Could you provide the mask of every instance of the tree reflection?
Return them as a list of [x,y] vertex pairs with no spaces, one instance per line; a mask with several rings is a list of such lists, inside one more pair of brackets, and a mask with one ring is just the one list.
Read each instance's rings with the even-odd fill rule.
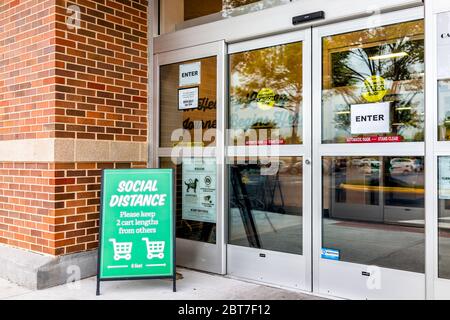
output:
[[234,9],[235,8],[253,3],[260,1],[258,0],[223,0],[223,9],[226,10]]
[[[297,130],[299,118],[298,117],[302,100],[302,43],[301,42],[249,51],[232,55],[230,59],[231,75],[230,97],[231,107],[231,114],[237,115],[241,117],[245,117],[241,112],[252,107],[259,117],[249,128],[240,128],[238,129],[261,128],[274,129],[291,128],[290,134],[279,137],[286,140],[290,143],[299,143],[301,139],[298,135]],[[261,90],[267,88],[274,92],[274,103],[273,107],[265,109],[255,108],[256,103],[258,94]],[[290,116],[289,121],[285,122],[277,122],[271,119],[274,111],[284,111]],[[267,118],[267,121],[261,121],[261,118]]]
[[[374,91],[379,83],[367,81],[375,76],[386,86],[386,95],[376,102],[391,102],[391,110],[392,131],[390,135],[410,135],[405,139],[417,141],[423,139],[423,110],[424,106],[423,95],[424,56],[423,21],[378,28],[372,32],[366,31],[357,32],[325,38],[324,43],[325,49],[324,63],[326,67],[329,58],[331,76],[325,67],[324,69],[324,89],[323,98],[325,104],[329,104],[334,110],[334,128],[347,132],[346,136],[351,136],[350,117],[350,105],[355,104],[370,103],[362,95],[363,90]],[[339,99],[344,103],[338,104]],[[400,37],[395,35],[408,35]],[[339,49],[344,46],[345,50]],[[336,135],[335,140],[340,138]]]

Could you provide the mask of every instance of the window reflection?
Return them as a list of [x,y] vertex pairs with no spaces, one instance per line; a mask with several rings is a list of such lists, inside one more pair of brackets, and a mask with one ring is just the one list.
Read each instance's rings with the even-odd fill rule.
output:
[[[240,161],[229,166],[229,243],[235,245],[296,254],[302,254],[302,157],[286,157],[278,160],[272,159],[272,165],[254,164],[248,161]],[[277,169],[264,172],[264,168],[272,167]]]
[[[424,23],[420,20],[327,37],[323,38],[323,143],[380,142],[423,141],[424,129]],[[375,103],[389,103],[389,116],[388,130],[373,132],[369,131],[361,133],[353,130],[351,121],[352,105],[367,104],[367,112],[376,108]]]
[[[215,145],[216,116],[217,64],[216,56],[197,60],[161,66],[160,73],[160,147],[167,147],[182,146],[186,147],[201,146],[205,147]],[[193,64],[194,63],[199,63],[201,76],[200,83],[184,86],[180,85],[180,66]],[[179,90],[190,89],[194,89],[198,87],[198,108],[179,110]],[[172,142],[172,135],[175,130],[186,130],[190,135],[184,139],[183,134],[176,135]],[[201,135],[196,136],[194,132],[196,128],[200,128]],[[204,135],[208,130],[209,134]]]
[[439,202],[438,201],[439,208],[438,215],[439,213],[438,228],[439,233],[438,248],[439,258],[438,273],[440,278],[450,279],[450,157],[439,157],[439,192],[438,196]]
[[243,6],[257,2],[259,2],[259,0],[223,0],[222,2],[223,4],[223,8],[226,9],[224,10],[237,8]]
[[259,11],[301,0],[206,0],[162,0],[159,2],[160,16],[160,34],[172,32],[190,27],[220,20],[253,12]]
[[424,272],[424,157],[324,157],[323,165],[323,247],[341,251],[339,260],[350,262],[416,272]]
[[439,115],[438,124],[439,125],[438,132],[438,137],[440,141],[450,141],[450,80],[443,80],[438,82],[438,86],[439,92],[438,96],[439,102],[439,107],[438,111]]
[[[288,44],[239,53],[230,55],[230,101],[229,128],[236,131],[231,133],[231,143],[235,145],[247,145],[258,140],[258,144],[302,144],[302,42]],[[254,138],[246,138],[251,136],[255,133]],[[279,135],[274,131],[278,130]]]

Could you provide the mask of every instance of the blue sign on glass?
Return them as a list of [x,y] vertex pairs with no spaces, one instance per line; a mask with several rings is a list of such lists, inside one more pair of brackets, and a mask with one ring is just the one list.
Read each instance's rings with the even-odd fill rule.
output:
[[322,259],[335,260],[337,261],[340,260],[340,251],[335,249],[323,248],[322,247],[321,253],[321,257]]

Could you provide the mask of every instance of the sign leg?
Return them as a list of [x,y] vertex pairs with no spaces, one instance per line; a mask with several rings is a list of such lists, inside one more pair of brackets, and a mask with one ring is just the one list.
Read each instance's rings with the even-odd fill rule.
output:
[[176,277],[177,279],[176,271],[173,277],[173,292],[176,292],[177,291],[176,286]]
[[100,296],[100,281],[97,277],[97,283],[96,292],[96,296]]

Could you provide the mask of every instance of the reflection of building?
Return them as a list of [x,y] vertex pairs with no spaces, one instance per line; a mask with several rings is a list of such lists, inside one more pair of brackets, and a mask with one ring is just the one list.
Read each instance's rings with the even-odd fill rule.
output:
[[324,188],[332,188],[331,200],[328,214],[330,218],[339,219],[351,219],[408,226],[415,225],[424,226],[424,173],[422,164],[423,158],[351,158],[335,159],[335,173],[331,173],[331,186],[324,185]]

